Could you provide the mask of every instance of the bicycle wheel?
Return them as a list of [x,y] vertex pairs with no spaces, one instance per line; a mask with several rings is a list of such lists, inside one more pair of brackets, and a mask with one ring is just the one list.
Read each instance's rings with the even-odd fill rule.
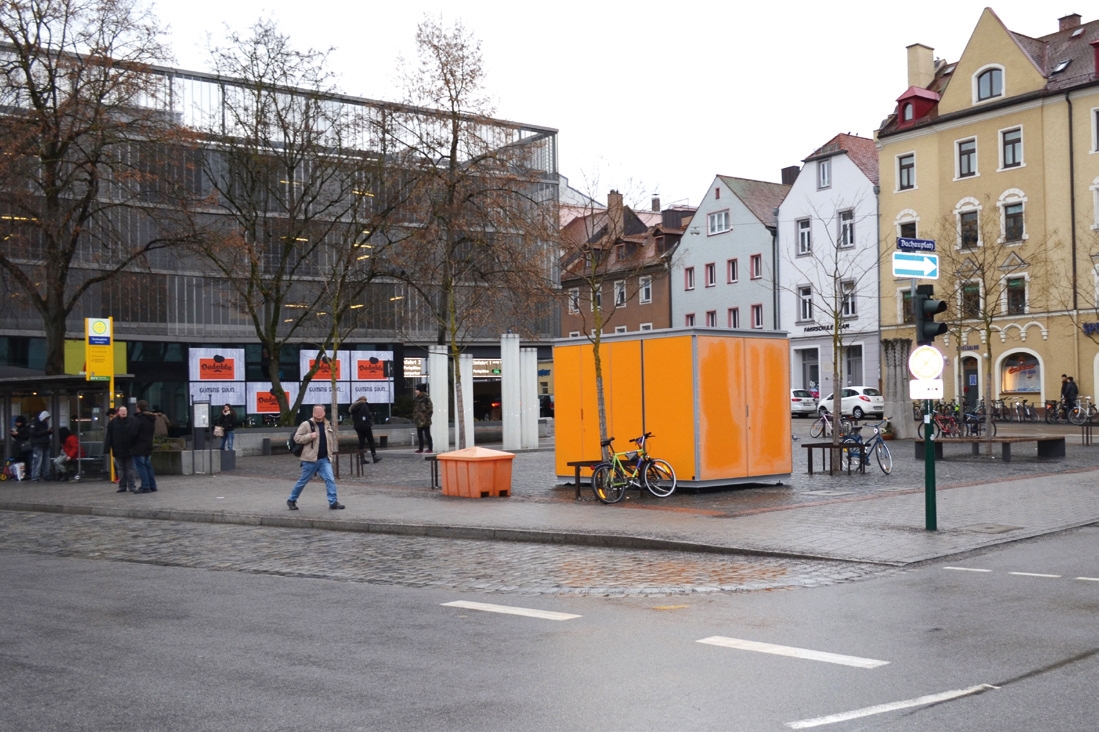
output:
[[890,474],[893,466],[892,457],[887,445],[884,441],[879,440],[875,446],[874,451],[878,464],[884,474]]
[[850,444],[857,444],[860,442],[853,437],[849,437],[841,441],[840,446],[840,467],[842,472],[849,472],[854,466],[853,461],[858,459],[862,453],[849,450],[845,445]]
[[812,423],[810,430],[811,437],[815,439],[823,436],[826,428],[826,421],[824,417],[820,417]]
[[661,459],[653,459],[646,466],[643,475],[644,484],[651,494],[657,497],[668,497],[675,491],[677,480],[674,470],[668,462]]
[[622,499],[625,493],[625,489],[628,482],[620,472],[613,469],[611,465],[604,463],[595,468],[592,478],[592,488],[597,499],[606,504],[616,503]]
[[930,425],[923,423],[919,425],[917,432],[919,439],[924,439],[925,435],[925,428],[931,430],[932,438],[935,439],[940,439],[942,436],[942,431],[939,423],[933,421]]
[[840,432],[841,436],[846,435],[851,433],[852,427],[852,422],[845,417],[841,417],[840,422]]
[[9,475],[6,469],[2,470],[4,471],[0,471],[0,481],[5,481],[9,479]]
[[1078,406],[1071,408],[1068,417],[1069,421],[1073,424],[1079,426],[1085,422],[1087,418],[1087,412]]

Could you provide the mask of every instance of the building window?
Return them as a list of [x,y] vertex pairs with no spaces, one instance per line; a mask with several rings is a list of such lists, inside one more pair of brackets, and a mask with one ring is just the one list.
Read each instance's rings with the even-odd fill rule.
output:
[[649,331],[653,330],[653,325],[650,321],[650,323],[642,323],[639,328],[640,331]]
[[706,316],[706,327],[714,328],[717,327],[716,318],[716,311],[707,311]]
[[901,322],[910,325],[914,323],[912,300],[912,294],[910,289],[901,291]]
[[695,272],[694,267],[687,267],[685,270],[685,280],[684,282],[685,290],[691,290],[695,289]]
[[983,101],[994,98],[999,97],[1003,95],[1003,71],[999,68],[990,68],[980,73],[977,77],[976,81],[977,101]]
[[707,218],[708,226],[708,236],[725,232],[730,229],[729,222],[729,210],[709,214]]
[[853,247],[855,242],[854,235],[854,212],[850,210],[840,212],[839,218],[840,224],[840,235],[839,239],[841,247]]
[[819,160],[817,164],[818,180],[817,185],[818,189],[825,189],[831,187],[831,160],[829,159]]
[[625,306],[626,302],[626,293],[625,280],[614,281],[614,300],[616,308]]
[[685,327],[693,327],[695,324],[695,315],[692,313],[686,314],[685,319]]
[[729,284],[738,282],[739,276],[738,259],[729,259],[727,262],[727,275]]
[[797,221],[798,237],[798,255],[807,255],[812,253],[811,226],[811,219],[803,219]]
[[917,224],[915,221],[901,222],[898,227],[899,236],[902,238],[917,238]]
[[841,308],[842,316],[846,318],[852,318],[857,316],[856,301],[856,290],[854,281],[846,281],[841,283]]
[[705,278],[705,287],[712,287],[716,285],[716,263],[707,263],[704,268]]
[[957,142],[957,178],[971,177],[977,175],[977,146],[975,138]]
[[751,256],[750,263],[750,268],[751,270],[750,275],[751,279],[758,279],[762,278],[762,254],[756,254]]
[[905,103],[902,108],[902,121],[912,121],[914,117],[914,105],[911,103]]
[[752,329],[763,329],[763,304],[756,304],[751,306]]
[[614,330],[615,334],[622,333],[627,333],[628,331],[628,326],[616,326]]
[[863,382],[863,358],[861,345],[852,345],[844,349],[845,365],[845,372],[848,385],[858,384]]
[[1092,109],[1092,133],[1093,141],[1092,150],[1099,153],[1099,108]]
[[1024,223],[1024,209],[1023,205],[1020,201],[1019,203],[1013,203],[1003,206],[1004,216],[1004,238],[1006,242],[1020,242],[1025,238]]
[[1001,132],[1001,169],[1020,167],[1023,163],[1022,134],[1021,127]]
[[798,288],[798,297],[799,309],[798,313],[800,321],[812,321],[814,316],[813,313],[813,306],[812,287],[804,286]]
[[569,337],[572,338],[577,338],[581,335],[580,331],[570,331],[569,333]]
[[916,185],[915,154],[911,153],[903,155],[897,157],[897,186],[898,190],[907,190],[914,189]]
[[641,276],[639,279],[639,303],[644,304],[649,304],[652,300],[652,276]]
[[739,329],[740,327],[739,308],[729,308],[727,312],[728,323],[728,327],[734,329]]
[[1026,312],[1026,281],[1025,277],[1009,277],[1006,282],[1006,307],[1007,313],[1012,315],[1023,314]]
[[978,247],[980,242],[979,217],[979,211],[974,210],[959,212],[959,240],[961,249],[973,249]]
[[579,288],[572,288],[568,290],[568,311],[571,315],[579,312]]
[[967,282],[963,284],[961,296],[961,311],[962,318],[969,319],[976,319],[981,317],[981,295],[979,282]]

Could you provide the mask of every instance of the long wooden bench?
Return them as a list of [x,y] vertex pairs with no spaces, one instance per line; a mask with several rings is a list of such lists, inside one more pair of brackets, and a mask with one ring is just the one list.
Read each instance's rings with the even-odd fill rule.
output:
[[[971,444],[973,455],[980,455],[982,447],[989,443],[1001,445],[1001,455],[1003,462],[1011,462],[1012,454],[1012,445],[1020,443],[1036,443],[1038,458],[1062,458],[1066,456],[1066,442],[1064,436],[1001,436],[997,437],[946,437],[932,441],[934,459],[939,460],[943,459],[943,444]],[[916,438],[914,454],[916,459],[925,459],[925,442]]]
[[[821,461],[822,469],[826,469],[831,474],[837,472],[831,458],[831,448],[844,449],[852,453],[852,458],[848,464],[848,475],[857,459],[859,472],[865,472],[865,443],[842,442],[838,448],[830,441],[827,442],[806,442],[800,443],[803,448],[807,449],[808,463],[808,472],[811,476],[814,472],[814,451],[818,449],[822,451]],[[858,457],[853,456],[857,451]]]

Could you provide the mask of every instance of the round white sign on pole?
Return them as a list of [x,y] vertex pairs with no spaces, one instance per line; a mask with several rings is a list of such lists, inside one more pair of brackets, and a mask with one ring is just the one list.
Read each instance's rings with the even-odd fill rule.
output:
[[921,380],[936,379],[940,377],[943,371],[943,356],[937,349],[932,346],[923,345],[916,348],[911,354],[909,360],[910,371],[915,378]]

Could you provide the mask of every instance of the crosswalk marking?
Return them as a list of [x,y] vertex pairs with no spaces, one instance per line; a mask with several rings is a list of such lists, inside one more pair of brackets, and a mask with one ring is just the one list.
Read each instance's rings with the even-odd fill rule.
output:
[[867,669],[871,669],[886,665],[890,662],[785,646],[718,636],[713,636],[696,642],[730,648],[825,662],[850,666]]
[[508,606],[465,601],[454,601],[441,604],[444,606],[491,612],[524,616],[550,620],[561,621],[582,617],[580,615]]
[[869,707],[844,713],[787,723],[786,726],[792,729],[806,729],[908,708],[938,703],[999,688],[988,684],[982,684],[977,686],[920,697],[913,699]]

